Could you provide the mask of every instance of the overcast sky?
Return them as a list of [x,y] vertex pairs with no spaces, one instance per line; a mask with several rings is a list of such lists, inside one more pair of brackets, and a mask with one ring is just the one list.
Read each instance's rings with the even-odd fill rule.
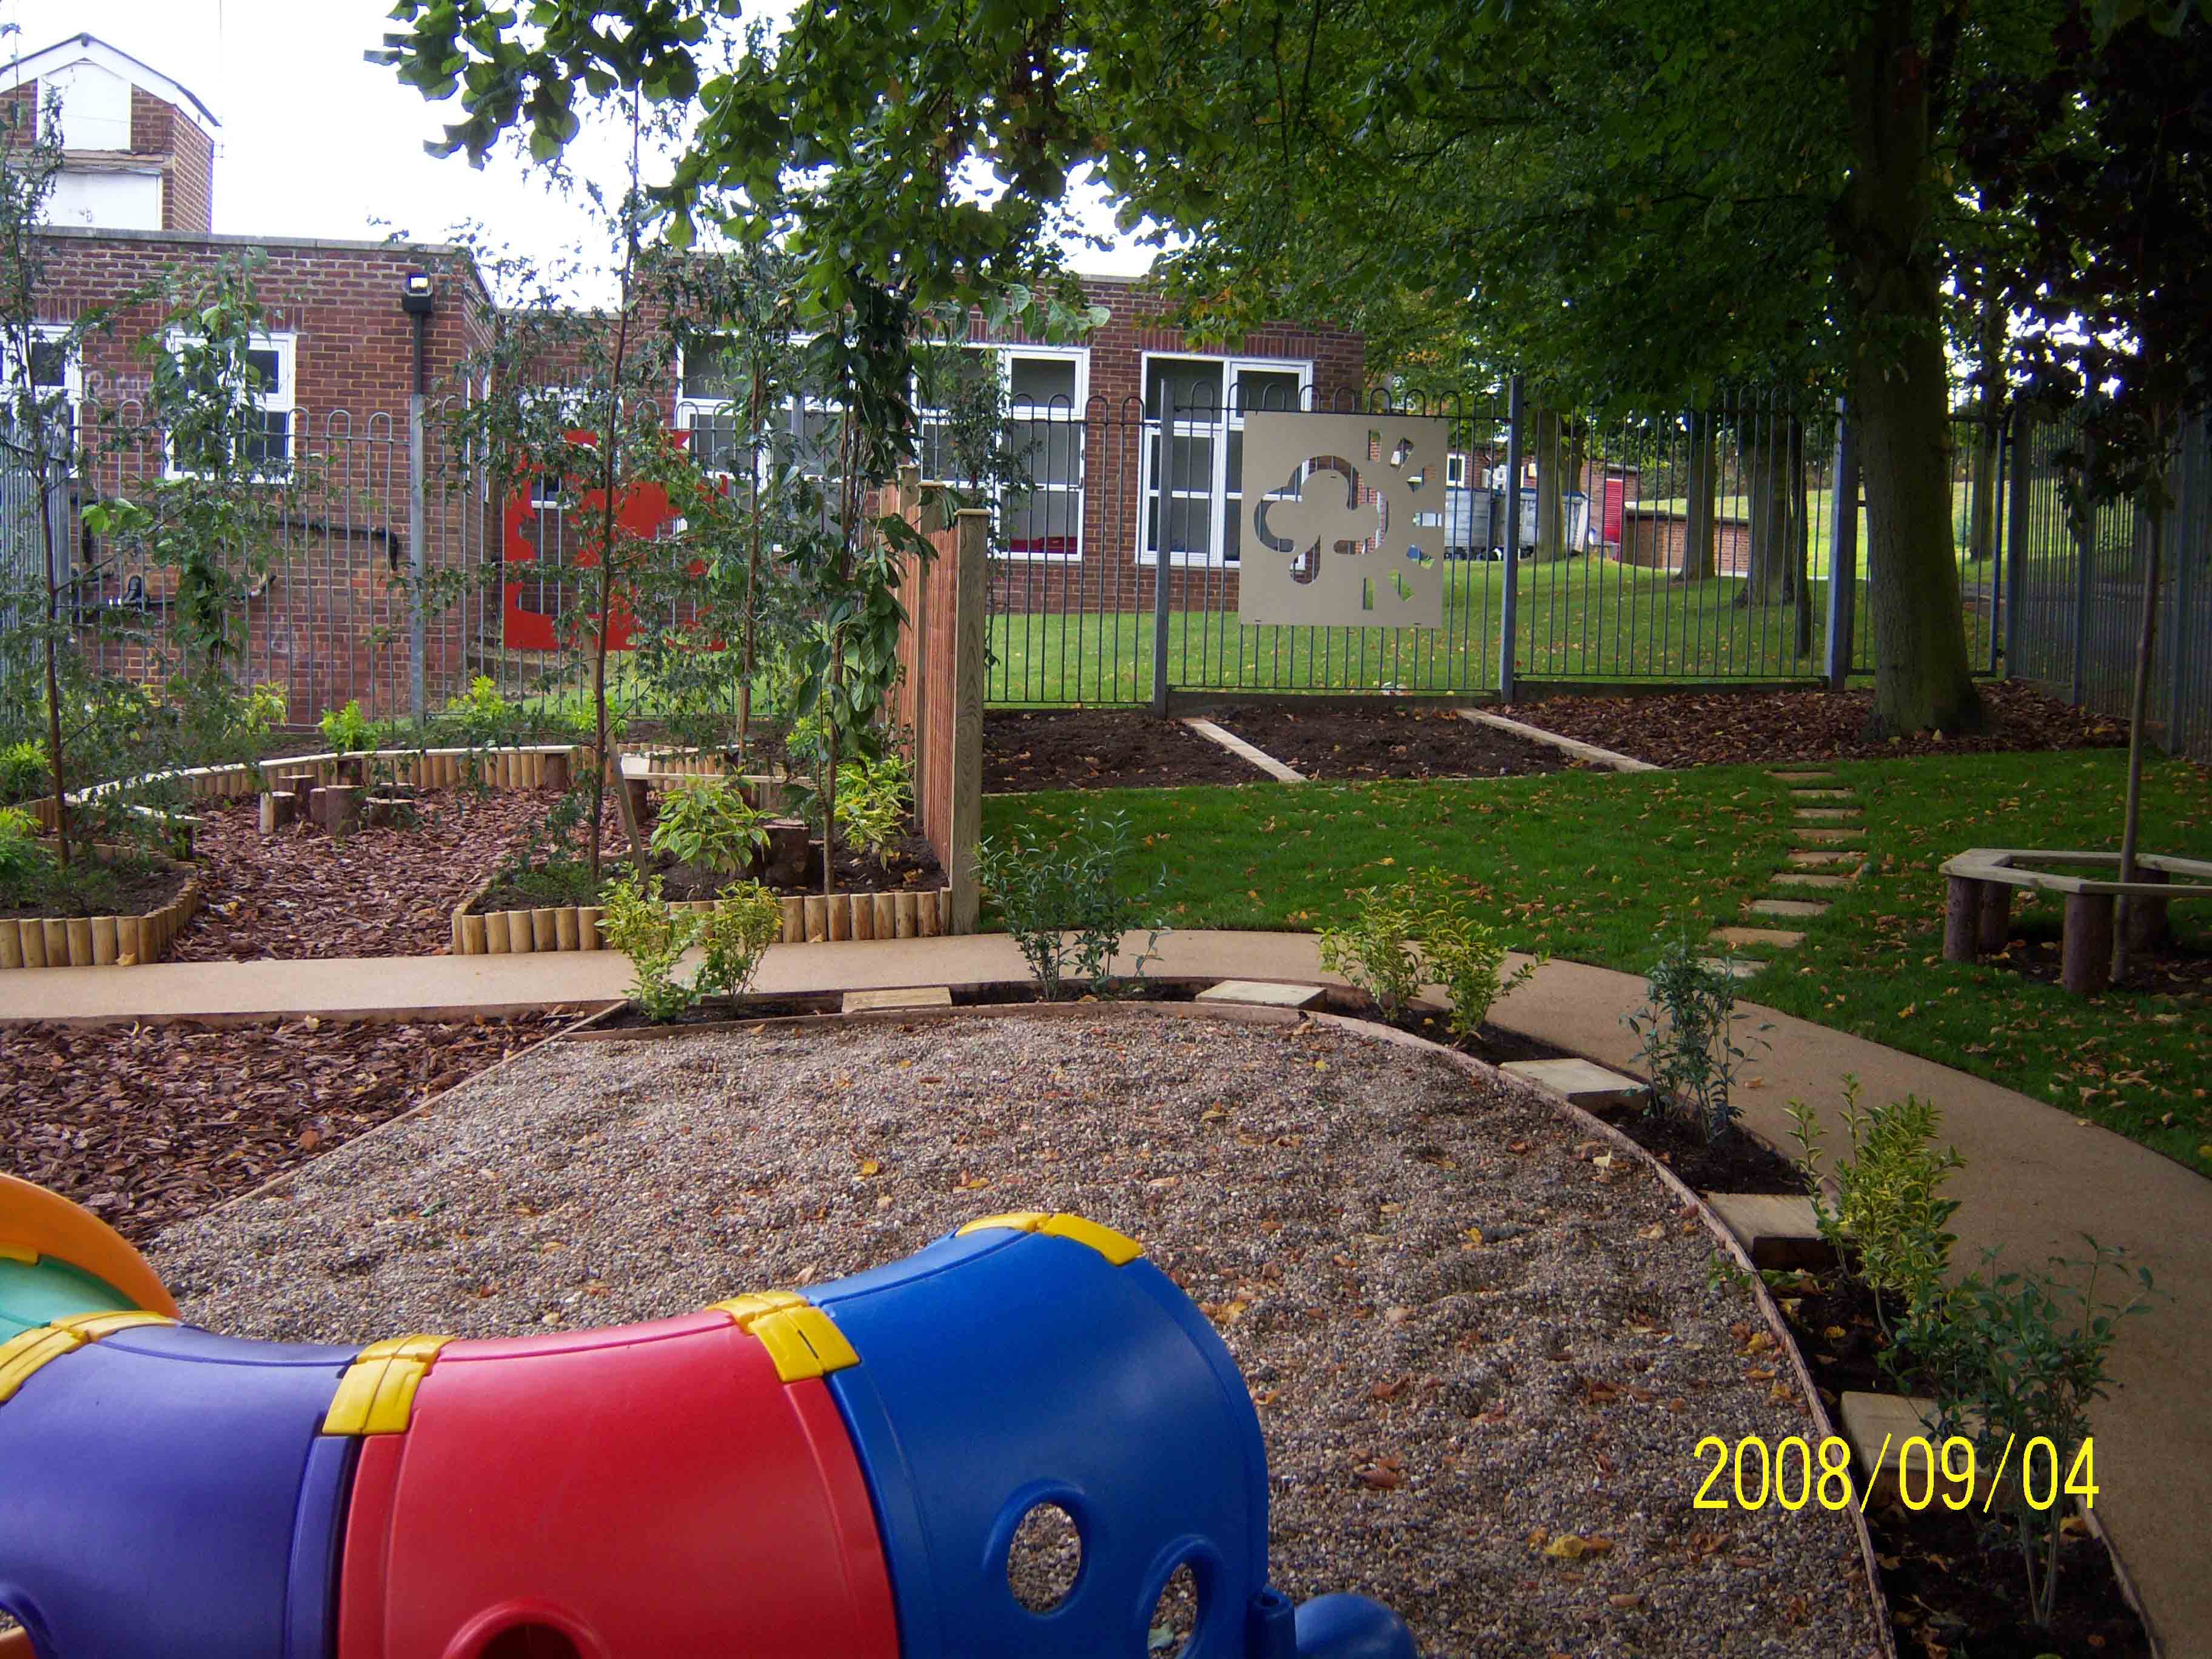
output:
[[[216,231],[266,236],[380,240],[398,230],[419,241],[443,241],[455,226],[474,222],[494,240],[548,264],[577,246],[588,229],[581,216],[511,158],[498,158],[480,172],[461,159],[433,160],[422,144],[441,135],[441,112],[389,70],[363,62],[362,53],[380,45],[391,0],[0,0],[0,21],[20,27],[0,48],[10,58],[88,31],[191,89],[220,120],[214,204]],[[1079,251],[1079,269],[1127,275],[1148,268],[1149,251],[1121,242],[1112,252]],[[607,177],[619,177],[622,148],[612,133],[596,143],[588,131],[578,154],[597,156]],[[1110,233],[1111,216],[1097,191],[1083,200],[1085,222]]]

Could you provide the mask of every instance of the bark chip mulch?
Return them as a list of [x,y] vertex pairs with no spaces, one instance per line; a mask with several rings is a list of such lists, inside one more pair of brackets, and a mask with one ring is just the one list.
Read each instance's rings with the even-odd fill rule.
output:
[[2125,744],[2125,726],[2057,701],[2021,683],[1990,682],[1978,687],[1988,719],[1984,731],[1952,738],[1927,734],[1894,741],[1864,735],[1874,707],[1871,690],[1835,693],[1813,687],[1769,692],[1680,692],[1619,697],[1565,695],[1523,705],[1501,707],[1499,712],[1558,733],[1666,767],[1739,763],[1771,764],[1989,752],[2055,750]]
[[543,819],[556,798],[549,792],[425,791],[415,826],[367,826],[338,838],[310,823],[295,823],[265,838],[259,833],[258,802],[240,800],[207,811],[196,842],[204,886],[203,908],[168,952],[170,960],[198,961],[416,956],[447,953],[451,945],[451,913],[488,877],[531,824]]
[[1365,706],[1238,705],[1212,711],[1206,717],[1308,777],[1315,780],[1463,778],[1547,774],[1585,766],[1562,751],[1462,718],[1451,710],[1378,698]]
[[76,1028],[37,1025],[0,1030],[0,1170],[55,1190],[93,1212],[134,1242],[252,1188],[472,1075],[555,1028],[556,1015],[495,1024],[401,1024],[303,1020],[277,1026],[200,1027],[177,1024]]
[[1048,790],[1268,782],[1265,772],[1173,720],[1159,720],[1146,709],[1112,708],[988,712],[984,723],[984,791],[992,793]]
[[497,1335],[645,1320],[751,1289],[805,1285],[897,1259],[978,1214],[1025,1208],[1081,1212],[1137,1237],[1222,1333],[1257,1404],[1271,1465],[1273,1578],[1292,1598],[1358,1590],[1399,1608],[1429,1655],[1626,1656],[1861,1656],[1875,1650],[1869,1599],[1849,1518],[1824,1510],[1696,1511],[1697,1440],[1803,1433],[1806,1409],[1752,1338],[1765,1329],[1744,1290],[1710,1279],[1711,1237],[1640,1163],[1577,1157],[1577,1133],[1534,1092],[1336,1028],[1263,1029],[1102,1006],[1095,1014],[694,1034],[660,1042],[550,1044],[239,1206],[166,1231],[150,1254],[195,1322],[253,1338],[341,1340],[402,1329]]

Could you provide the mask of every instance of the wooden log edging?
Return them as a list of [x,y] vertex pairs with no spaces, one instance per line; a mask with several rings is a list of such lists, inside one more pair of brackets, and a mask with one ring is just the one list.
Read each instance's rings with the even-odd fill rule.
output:
[[[778,942],[784,945],[939,936],[951,932],[951,889],[781,896],[781,932]],[[606,949],[599,930],[599,906],[568,906],[486,911],[476,910],[497,879],[493,878],[471,895],[452,913],[451,954],[460,955],[535,953]],[[714,909],[714,900],[673,901],[671,907],[704,915]]]
[[[142,915],[58,918],[0,919],[0,969],[52,967],[136,966],[158,962],[200,906],[203,889],[195,876],[165,905]],[[179,870],[182,866],[163,860],[164,866]]]

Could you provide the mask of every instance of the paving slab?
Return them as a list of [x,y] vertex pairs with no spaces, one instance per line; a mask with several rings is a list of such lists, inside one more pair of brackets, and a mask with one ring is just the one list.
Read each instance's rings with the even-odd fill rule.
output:
[[1856,884],[1855,878],[1844,876],[1785,871],[1774,873],[1769,878],[1771,884],[1792,888],[1828,890],[1850,889]]
[[1844,823],[1863,817],[1860,808],[1797,808],[1793,810],[1793,820],[1801,823]]
[[1699,958],[1699,966],[1710,972],[1724,974],[1735,981],[1742,981],[1753,978],[1769,964],[1762,958],[1729,957],[1712,957]]
[[1767,775],[1770,778],[1794,784],[1832,783],[1835,780],[1833,773],[1819,770],[1770,770]]
[[1789,792],[1793,799],[1802,801],[1817,800],[1847,800],[1854,799],[1854,791],[1846,787],[1795,787]]
[[1647,1085],[1578,1057],[1505,1062],[1499,1069],[1584,1109],[1602,1116],[1643,1105],[1649,1091]]
[[1834,1250],[1820,1235],[1811,1199],[1796,1195],[1707,1192],[1701,1195],[1744,1247],[1757,1267],[1786,1272],[1804,1268],[1822,1269],[1835,1264]]
[[1830,828],[1802,827],[1795,830],[1794,834],[1800,843],[1815,846],[1863,841],[1866,833],[1863,828]]
[[1863,852],[1845,850],[1809,850],[1799,849],[1788,852],[1787,858],[1791,865],[1802,867],[1813,868],[1848,865],[1863,866],[1865,857]]
[[1730,926],[1715,928],[1708,937],[1732,947],[1765,945],[1778,949],[1793,949],[1802,944],[1806,935],[1801,931]]
[[1830,907],[1827,903],[1815,901],[1767,898],[1753,901],[1747,907],[1747,913],[1756,915],[1782,918],[1808,919],[1825,915]]
[[1201,1002],[1220,1002],[1301,1009],[1314,1006],[1322,1001],[1326,994],[1323,986],[1252,980],[1225,980],[1199,992],[1195,1000]]
[[845,992],[840,1009],[844,1013],[947,1008],[951,1006],[951,988],[944,985]]

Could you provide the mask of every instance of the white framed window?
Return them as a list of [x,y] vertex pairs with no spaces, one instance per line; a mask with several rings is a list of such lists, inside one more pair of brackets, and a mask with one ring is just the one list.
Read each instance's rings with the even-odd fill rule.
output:
[[[589,406],[592,395],[587,389],[568,386],[544,386],[521,390],[518,400],[526,410],[548,406],[560,412],[565,431],[588,432],[594,427]],[[529,506],[538,514],[557,514],[562,509],[564,487],[574,492],[574,481],[540,470],[532,473],[529,482]]]
[[[980,344],[964,347],[962,360],[974,374],[995,374],[1006,414],[1003,441],[1008,451],[1023,460],[1027,489],[1014,493],[995,484],[991,492],[1000,533],[994,540],[994,556],[1009,561],[1040,562],[1077,561],[1083,553],[1085,412],[1088,395],[1089,351],[1082,347]],[[921,404],[921,467],[926,479],[958,481],[942,410]]]
[[[690,435],[690,447],[704,471],[728,477],[750,470],[756,461],[738,447],[747,382],[730,336],[702,336],[677,353],[676,425]],[[842,406],[811,389],[803,388],[782,399],[781,428],[772,441],[783,459],[796,465],[803,476],[819,481],[827,477],[831,429]],[[793,348],[805,345],[805,337],[793,337]]]
[[[252,471],[274,475],[288,470],[292,458],[292,425],[296,405],[297,337],[291,332],[256,332],[244,355],[245,371],[251,378],[250,396],[256,412],[240,437],[240,451],[234,461]],[[202,475],[206,469],[192,465],[193,458],[179,454],[174,434],[165,440],[165,471],[172,477]],[[202,343],[192,337],[173,336],[172,346]]]
[[[50,438],[60,447],[75,444],[76,422],[82,396],[82,364],[77,354],[68,346],[68,330],[62,325],[40,325],[33,328],[30,348],[29,385],[33,395],[46,407]],[[0,337],[0,362],[5,362],[7,407],[0,411],[0,423],[13,425],[15,413],[13,402],[20,380],[13,337]]]
[[1446,462],[1446,487],[1454,489],[1465,487],[1468,457],[1465,453],[1455,452],[1448,455]]
[[[1234,568],[1240,562],[1243,499],[1243,441],[1245,415],[1255,410],[1309,409],[1313,371],[1310,361],[1146,353],[1143,356],[1145,416],[1142,439],[1145,496],[1136,547],[1139,564],[1156,564],[1164,542],[1171,567]],[[1268,484],[1270,494],[1285,481]]]

